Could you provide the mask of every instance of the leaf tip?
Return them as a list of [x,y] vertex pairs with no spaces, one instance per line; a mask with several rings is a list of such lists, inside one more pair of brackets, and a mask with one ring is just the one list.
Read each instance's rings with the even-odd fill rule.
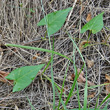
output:
[[8,74],[5,78],[9,80],[10,80],[10,78]]
[[84,33],[82,29],[81,28],[80,33]]
[[37,26],[41,26],[39,21],[37,24]]
[[104,12],[101,13],[104,14]]
[[84,25],[80,31],[80,33],[82,33],[86,32],[85,27],[84,29]]
[[16,92],[14,89],[12,92]]

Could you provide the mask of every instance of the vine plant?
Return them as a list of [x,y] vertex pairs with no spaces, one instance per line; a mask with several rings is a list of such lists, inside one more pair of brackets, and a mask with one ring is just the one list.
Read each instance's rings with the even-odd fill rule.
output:
[[[39,64],[41,65],[30,66],[26,66],[19,68],[18,68],[14,70],[7,76],[6,75],[6,79],[10,80],[14,80],[14,84],[13,91],[14,92],[20,91],[27,87],[35,78],[39,71],[39,70],[43,68],[45,64]],[[37,25],[39,26],[46,25],[47,27],[47,33],[48,31],[49,35],[51,35],[55,33],[59,30],[60,30],[63,25],[65,21],[67,16],[71,9],[71,7],[69,8],[53,12],[45,16]],[[87,23],[83,26],[80,32],[81,33],[83,33],[87,31],[88,29],[90,32],[90,33],[88,37],[88,41],[90,37],[91,32],[93,34],[95,34],[100,31],[103,27],[103,16],[104,12],[103,12],[101,13],[92,19]],[[33,47],[27,46],[18,45],[14,44],[6,44],[6,46],[16,47],[20,48],[31,49],[35,50],[44,51],[50,53],[59,55],[63,57],[64,57],[69,60],[73,63],[73,61],[69,58],[66,56],[52,50],[48,50],[46,49]],[[105,99],[107,100],[109,97],[109,96]],[[79,109],[75,109],[73,110],[77,110]],[[105,101],[104,99],[103,104]],[[70,99],[69,97],[68,101]],[[77,80],[78,76],[76,79]],[[91,110],[93,110],[92,108]],[[64,103],[63,104],[64,106]]]

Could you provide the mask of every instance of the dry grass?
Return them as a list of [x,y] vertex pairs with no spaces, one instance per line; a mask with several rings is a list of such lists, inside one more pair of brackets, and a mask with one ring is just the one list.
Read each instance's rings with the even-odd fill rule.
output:
[[[37,24],[44,16],[41,6],[41,0],[0,0],[0,41],[7,43],[26,45],[49,49],[48,36],[46,41],[41,39],[44,35],[46,30],[45,27],[38,27]],[[110,29],[110,5],[109,0],[84,0],[81,4],[80,0],[78,0],[72,12],[71,13],[70,17],[62,29],[55,34],[55,51],[59,52],[70,57],[72,56],[72,43],[68,36],[64,33],[64,28],[69,31],[72,37],[75,38],[75,41],[78,46],[82,40],[86,40],[88,36],[88,33],[80,34],[80,30],[82,26],[87,22],[86,19],[88,13],[91,12],[93,18],[95,16],[100,12],[104,11],[104,25]],[[30,101],[35,108],[41,110],[52,110],[52,88],[50,82],[45,79],[38,76],[32,83],[31,85],[24,90],[16,93],[12,93],[12,86],[6,83],[0,82],[0,110],[13,110],[18,107],[21,110],[30,110],[31,107],[27,99],[27,96],[30,100]],[[105,78],[104,77],[105,73],[110,74],[110,46],[102,45],[101,42],[106,39],[110,36],[110,32],[104,27],[101,32],[97,33],[96,35],[92,35],[90,39],[94,45],[84,49],[82,53],[83,57],[91,60],[92,58],[95,62],[93,67],[87,68],[88,74],[88,80],[92,81],[95,85],[104,83]],[[4,48],[2,58],[0,64],[0,70],[10,72],[14,69],[22,66],[29,65],[34,65],[38,64],[43,63],[47,64],[50,58],[50,54],[43,52],[38,52],[41,55],[36,58],[38,59],[33,60],[33,56],[37,53],[37,51],[14,48],[8,47],[10,48]],[[43,0],[44,10],[45,8],[45,15],[56,10],[64,9],[68,7],[72,7],[74,3],[74,0]],[[54,74],[55,82],[61,87],[62,83],[67,65],[67,60],[60,57],[56,55],[54,57]],[[99,104],[105,96],[105,87],[100,87],[88,91],[89,93],[94,92],[96,93],[94,98],[88,99],[88,103],[90,103],[90,107],[94,108],[96,103],[96,99],[100,92]],[[78,107],[77,99],[77,95],[74,95],[67,106],[68,109]],[[84,84],[79,84],[80,91],[81,107],[83,107],[84,91]],[[76,64],[79,69],[83,64],[79,54],[77,52],[75,53],[76,59]],[[67,80],[65,86],[65,93],[67,94],[71,87],[72,82]],[[68,75],[74,72],[72,63],[69,70]],[[45,73],[45,75],[50,76],[50,66]],[[58,98],[56,94],[56,106],[58,103]],[[36,12],[31,12],[30,9],[32,9]],[[106,43],[109,44],[110,40]],[[22,5],[20,8],[20,3]]]

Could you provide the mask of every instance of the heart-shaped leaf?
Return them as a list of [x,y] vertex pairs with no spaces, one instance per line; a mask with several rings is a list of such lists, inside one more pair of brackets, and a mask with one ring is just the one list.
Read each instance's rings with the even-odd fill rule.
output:
[[18,68],[14,70],[7,76],[5,78],[10,80],[14,80],[14,84],[15,84],[13,88],[13,92],[19,91],[22,90],[28,86],[36,76],[38,72],[44,65],[45,64],[40,64],[42,65],[32,66],[27,66],[19,68]]
[[68,13],[71,9],[72,8],[69,8],[61,10],[55,12],[49,13],[51,14],[46,15],[45,19],[44,17],[37,25],[39,26],[48,24],[47,25],[49,35],[51,35],[58,31],[62,26],[64,23],[68,14]]
[[103,12],[95,17],[82,27],[81,32],[82,33],[86,32],[87,30],[91,30],[93,34],[94,34],[100,31],[103,27],[103,16],[104,12]]

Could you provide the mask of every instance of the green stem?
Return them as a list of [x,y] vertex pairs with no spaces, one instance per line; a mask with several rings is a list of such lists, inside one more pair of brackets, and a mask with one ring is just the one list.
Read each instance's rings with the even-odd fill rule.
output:
[[59,98],[59,102],[57,110],[59,110],[60,105],[62,98],[63,92],[65,81],[67,74],[67,72],[69,67],[70,61],[67,66],[67,67],[64,78],[62,86],[61,93]]
[[90,29],[87,41],[88,42],[91,34],[92,32]]
[[5,44],[6,46],[15,47],[27,49],[36,50],[50,53],[56,54],[67,59],[73,63],[73,61],[68,57],[62,54],[55,51],[50,50],[41,48],[33,47],[29,46],[25,46],[13,44]]

